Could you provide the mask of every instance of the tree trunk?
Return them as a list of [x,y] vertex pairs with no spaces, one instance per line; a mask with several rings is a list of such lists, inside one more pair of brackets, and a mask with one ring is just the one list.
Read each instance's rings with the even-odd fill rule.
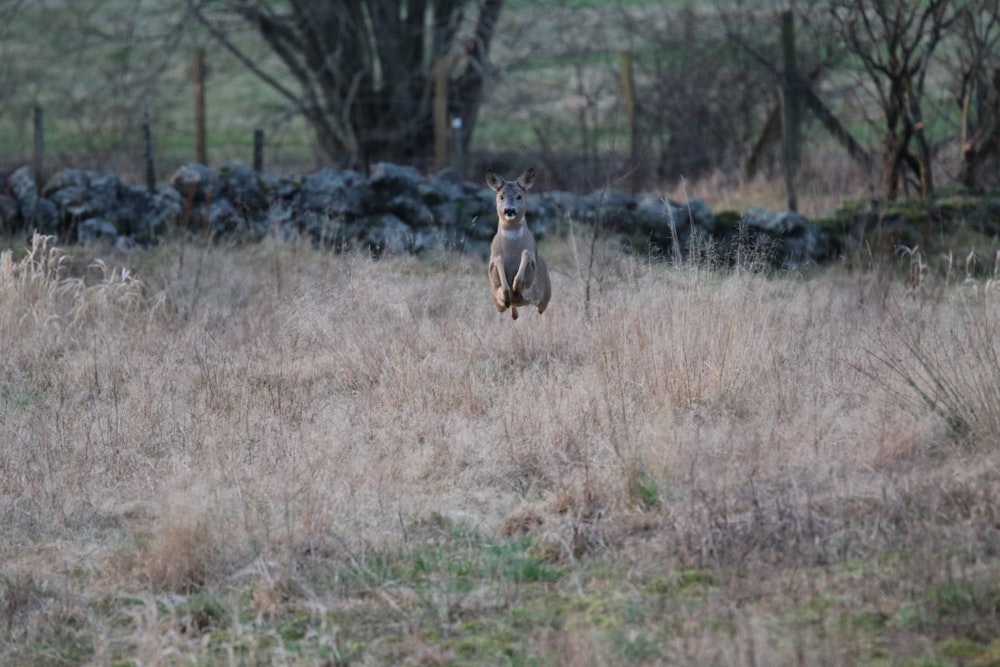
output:
[[990,163],[1000,160],[1000,69],[996,69],[986,85],[981,84],[976,96],[978,100],[975,124],[970,118],[970,101],[972,90],[967,95],[962,111],[963,138],[962,157],[958,179],[962,184],[974,191],[982,190],[985,186],[983,172]]
[[[433,113],[434,65],[440,57],[453,58],[458,66],[448,83],[448,113],[463,119],[463,141],[466,145],[474,128],[489,67],[488,54],[503,0],[484,0],[471,34],[463,34],[465,8],[476,4],[466,0],[290,0],[287,5],[256,0],[230,0],[213,21],[207,14],[209,6],[223,6],[210,0],[189,0],[189,6],[216,37],[257,75],[296,106],[314,129],[319,147],[336,162],[350,166],[365,165],[377,160],[412,161],[431,158],[434,146],[434,120]],[[233,11],[253,25],[289,71],[299,90],[294,90],[262,70],[236,46],[222,26],[227,15]]]

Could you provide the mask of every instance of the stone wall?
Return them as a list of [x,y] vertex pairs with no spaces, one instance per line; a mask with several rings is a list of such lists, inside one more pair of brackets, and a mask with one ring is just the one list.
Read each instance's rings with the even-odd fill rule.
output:
[[[496,226],[493,193],[482,183],[464,182],[449,170],[428,177],[409,167],[383,163],[374,165],[368,178],[356,172],[325,169],[304,176],[258,173],[243,165],[224,165],[216,171],[200,164],[186,164],[155,192],[126,182],[114,174],[74,169],[61,170],[38,191],[30,168],[26,166],[0,178],[0,219],[8,233],[33,230],[57,236],[61,242],[108,243],[124,248],[154,244],[167,233],[186,232],[211,238],[255,241],[270,235],[285,239],[303,238],[342,251],[419,254],[446,249],[485,255]],[[775,266],[794,269],[830,260],[830,241],[821,226],[793,212],[755,209],[739,214],[714,214],[701,199],[675,203],[658,196],[630,196],[611,189],[584,195],[555,191],[533,193],[529,199],[528,222],[539,239],[557,232],[569,222],[599,225],[635,252],[666,257],[712,253],[724,260],[750,248]]]

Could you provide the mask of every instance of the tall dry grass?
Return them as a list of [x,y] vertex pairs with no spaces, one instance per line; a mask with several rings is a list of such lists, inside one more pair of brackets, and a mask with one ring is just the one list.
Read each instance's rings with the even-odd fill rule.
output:
[[[646,265],[624,256],[603,254],[586,315],[584,282],[566,250],[552,249],[554,300],[548,312],[513,323],[490,308],[484,265],[467,258],[370,260],[278,244],[228,248],[174,244],[127,259],[132,269],[78,268],[38,236],[25,255],[4,254],[0,263],[0,557],[8,658],[22,660],[31,642],[73,643],[56,628],[89,627],[85,662],[125,655],[141,663],[205,661],[210,610],[164,613],[164,600],[250,586],[250,610],[348,608],[374,593],[333,576],[339,562],[379,582],[367,558],[420,543],[429,525],[453,525],[492,539],[528,534],[543,561],[571,565],[602,559],[628,567],[621,595],[692,569],[708,572],[721,592],[697,608],[664,605],[640,632],[668,623],[686,640],[663,647],[652,661],[745,664],[851,662],[859,648],[823,624],[802,628],[786,616],[822,591],[851,608],[876,609],[921,599],[921,590],[953,577],[979,578],[997,573],[998,442],[996,328],[1000,321],[996,298],[949,286],[931,301],[908,297],[903,284],[879,285],[876,299],[866,276],[769,277],[751,272]],[[526,638],[546,662],[584,653],[596,664],[616,662],[599,628],[579,621]],[[850,585],[849,563],[871,558],[892,591]],[[95,620],[101,600],[140,599],[117,630]],[[264,644],[246,643],[237,655],[268,655]],[[404,599],[385,597],[387,608],[409,610]],[[426,661],[448,661],[424,646]]]

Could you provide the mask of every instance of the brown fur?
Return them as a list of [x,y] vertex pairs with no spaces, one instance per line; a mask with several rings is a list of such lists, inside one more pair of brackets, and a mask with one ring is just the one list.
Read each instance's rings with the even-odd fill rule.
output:
[[489,275],[492,296],[498,311],[503,312],[510,308],[512,319],[518,319],[517,306],[536,305],[539,314],[543,313],[551,297],[551,287],[546,265],[543,259],[538,255],[534,238],[525,221],[526,195],[534,183],[535,169],[529,168],[514,181],[507,181],[491,170],[486,171],[486,182],[496,193],[496,206],[498,218],[498,229],[491,245]]

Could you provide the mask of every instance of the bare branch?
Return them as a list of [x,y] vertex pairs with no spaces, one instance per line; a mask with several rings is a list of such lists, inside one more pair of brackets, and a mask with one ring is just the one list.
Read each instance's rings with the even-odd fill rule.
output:
[[188,7],[192,13],[217,41],[221,44],[246,67],[278,92],[296,105],[301,107],[301,100],[289,89],[262,69],[248,56],[233,43],[225,32],[221,30],[205,16],[202,10],[202,4],[192,0],[188,0]]

